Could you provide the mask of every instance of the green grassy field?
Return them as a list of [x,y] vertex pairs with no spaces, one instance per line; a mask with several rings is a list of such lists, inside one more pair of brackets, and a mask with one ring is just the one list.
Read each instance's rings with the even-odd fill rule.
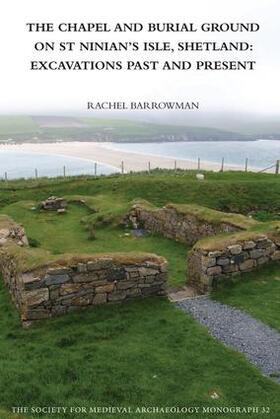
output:
[[264,267],[257,272],[248,273],[242,276],[242,280],[235,283],[228,284],[213,293],[212,297],[226,304],[228,304],[246,311],[254,317],[259,319],[280,331],[280,268],[279,264],[275,264]]
[[[201,406],[269,406],[271,410],[270,418],[277,418],[279,413],[279,386],[261,376],[242,356],[227,349],[210,337],[205,329],[165,300],[161,299],[149,299],[124,305],[104,306],[45,322],[38,326],[28,330],[22,330],[16,313],[5,290],[1,288],[0,297],[1,310],[6,316],[1,316],[0,323],[1,378],[0,383],[0,404],[8,410],[13,406],[100,406],[104,405],[131,406]],[[211,398],[214,391],[219,395],[218,401]],[[45,415],[54,418],[62,417],[57,415]],[[67,418],[81,416],[67,414]],[[165,418],[172,415],[159,415]],[[206,415],[197,415],[200,419]],[[240,415],[231,415],[233,419]],[[158,415],[148,415],[153,418]],[[133,419],[139,415],[132,415]]]
[[43,199],[52,194],[78,194],[83,195],[110,194],[112,203],[121,200],[126,202],[139,198],[145,199],[156,205],[160,206],[169,202],[178,203],[186,203],[196,204],[223,211],[238,212],[246,215],[252,213],[255,218],[279,219],[280,207],[280,178],[274,175],[238,172],[212,173],[207,171],[205,182],[198,182],[195,177],[196,171],[180,172],[156,171],[149,174],[135,174],[127,176],[121,176],[103,177],[95,179],[89,177],[33,180],[26,182],[22,181],[0,182],[0,206],[21,200]]
[[[0,211],[10,216],[16,221],[23,223],[31,243],[35,241],[36,245],[45,249],[56,255],[66,253],[78,253],[132,252],[130,251],[140,252],[157,253],[167,258],[171,274],[170,277],[170,286],[175,287],[184,285],[186,281],[186,258],[188,249],[182,244],[160,237],[152,235],[144,237],[134,237],[129,231],[117,226],[106,225],[102,227],[98,227],[95,234],[96,238],[92,241],[89,237],[89,233],[85,227],[81,222],[83,218],[87,217],[89,212],[86,208],[73,204],[68,209],[68,213],[60,217],[55,213],[49,213],[30,210],[36,203],[32,201],[22,201],[5,207]],[[106,196],[102,195],[105,201]]]
[[[51,405],[74,406],[131,406],[133,410],[137,406],[259,406],[270,406],[270,413],[245,416],[278,419],[280,410],[280,386],[264,377],[239,354],[228,349],[209,336],[208,331],[163,298],[152,298],[123,305],[102,306],[43,322],[32,329],[22,330],[17,313],[5,288],[1,284],[0,297],[0,355],[1,359],[0,406],[8,412],[14,405],[35,406]],[[187,247],[156,236],[136,238],[118,224],[119,217],[133,199],[139,198],[148,199],[157,206],[170,202],[206,205],[214,209],[236,211],[268,219],[277,219],[280,208],[279,180],[276,176],[238,173],[206,173],[206,182],[197,182],[193,172],[173,174],[169,172],[159,172],[148,175],[119,176],[95,179],[83,178],[3,182],[0,186],[0,210],[23,224],[34,245],[47,249],[55,255],[63,252],[128,251],[135,250],[157,253],[166,257],[170,263],[170,286],[181,286],[185,280],[185,267]],[[278,266],[274,265],[255,274],[244,275],[239,282],[221,289],[213,297],[247,311],[276,328],[279,328],[279,293]],[[71,203],[67,214],[45,213],[31,209],[38,201],[52,195],[84,197],[88,208]],[[96,240],[89,240],[87,226],[94,225]],[[169,418],[175,415],[162,414],[143,416]],[[65,418],[85,417],[68,413]],[[55,419],[62,416],[46,415],[41,417]],[[240,419],[240,414],[231,414],[229,418]],[[198,413],[197,419],[209,416]],[[214,392],[218,394],[218,399],[211,398]],[[216,414],[209,417],[229,417]],[[141,417],[137,413],[127,417]]]

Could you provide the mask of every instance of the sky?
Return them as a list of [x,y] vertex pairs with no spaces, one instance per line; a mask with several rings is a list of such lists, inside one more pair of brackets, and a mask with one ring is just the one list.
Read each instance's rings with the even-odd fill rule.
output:
[[[78,0],[4,0],[0,17],[1,75],[0,114],[18,113],[23,114],[80,114],[86,112],[87,101],[199,101],[201,113],[221,112],[236,113],[249,113],[259,115],[280,115],[280,93],[279,74],[280,66],[279,41],[280,29],[279,25],[280,7],[279,0],[163,0],[159,1],[143,0]],[[74,72],[29,71],[29,60],[113,60],[127,57],[128,59],[145,60],[225,60],[256,60],[257,64],[255,71],[211,72],[164,71]],[[148,41],[183,41],[247,41],[254,44],[254,51],[247,53],[190,53],[169,55],[168,53],[129,53],[123,56],[103,53],[99,53],[35,52],[33,45],[39,41]],[[193,22],[197,26],[207,22],[256,22],[260,24],[260,31],[256,33],[227,33],[223,34],[205,33],[150,34],[144,33],[52,33],[28,33],[25,23],[36,22],[106,22],[112,25],[118,22],[171,22],[186,23]]]

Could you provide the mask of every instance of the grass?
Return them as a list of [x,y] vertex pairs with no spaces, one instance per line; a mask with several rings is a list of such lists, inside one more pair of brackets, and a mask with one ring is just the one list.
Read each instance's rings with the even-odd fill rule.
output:
[[[158,298],[142,300],[124,305],[106,305],[43,322],[30,330],[22,330],[17,313],[2,283],[0,289],[0,353],[1,368],[0,391],[0,406],[4,409],[3,416],[14,405],[113,406],[190,406],[270,406],[270,414],[258,416],[278,419],[280,391],[278,385],[264,377],[240,355],[214,340],[205,329],[166,300]],[[205,205],[217,210],[239,211],[245,214],[265,212],[267,220],[274,219],[280,210],[279,178],[271,175],[235,173],[206,173],[206,182],[196,182],[194,171],[174,173],[160,171],[147,175],[118,176],[95,179],[84,177],[80,178],[7,182],[0,184],[0,210],[24,225],[28,235],[38,247],[31,250],[37,252],[44,248],[55,257],[61,257],[61,253],[122,251],[149,252],[165,256],[170,262],[170,286],[181,286],[185,281],[185,263],[187,250],[184,245],[156,236],[135,238],[115,224],[130,201],[140,197],[159,207],[169,202]],[[274,265],[259,272],[242,276],[242,280],[218,291],[212,297],[246,310],[279,330],[279,293],[278,266]],[[46,213],[31,209],[36,202],[51,195],[84,197],[86,205],[71,203],[67,214]],[[89,240],[87,227],[91,223],[96,231],[96,240]],[[95,210],[99,210],[104,217],[98,221]],[[213,391],[219,395],[217,400],[210,398]],[[239,419],[240,414],[231,414],[230,418]],[[68,414],[64,417],[75,419],[75,415]],[[204,418],[208,415],[197,414],[196,418]],[[163,419],[175,416],[162,414]],[[44,418],[59,418],[55,414]],[[113,224],[105,223],[111,218]],[[158,418],[159,414],[148,417]]]
[[276,263],[262,268],[258,271],[256,271],[242,275],[242,280],[235,283],[231,282],[232,283],[225,284],[212,294],[212,297],[226,304],[228,304],[246,311],[254,317],[259,319],[280,331],[280,275],[279,264]]
[[[0,319],[0,347],[1,361],[0,404],[9,411],[12,406],[91,406],[129,406],[133,409],[137,406],[245,406],[249,405],[270,406],[271,412],[270,418],[276,418],[279,411],[279,387],[265,378],[240,355],[224,347],[209,336],[204,328],[163,299],[149,299],[124,305],[103,306],[51,320],[29,330],[23,330],[5,289],[1,285],[0,296],[1,311],[6,313]],[[210,396],[214,391],[218,393],[220,399],[214,401]],[[55,419],[62,416],[54,415],[46,415],[41,417]],[[65,414],[66,418],[76,418],[85,416]],[[167,418],[172,416],[163,414],[159,417]],[[130,417],[142,417],[133,413]],[[153,419],[159,415],[148,415]],[[196,415],[200,419],[206,415]],[[233,419],[239,415],[231,415]]]
[[232,233],[225,233],[214,236],[210,236],[202,239],[196,242],[194,246],[195,249],[214,250],[222,250],[227,246],[232,245],[237,243],[237,241],[241,243],[247,241],[260,239],[264,235],[274,241],[279,241],[280,235],[280,225],[279,221],[270,221],[268,222],[256,222],[252,227],[245,231],[238,232]]
[[[50,259],[55,260],[65,253],[79,253],[90,254],[114,252],[132,252],[137,254],[142,252],[155,253],[166,258],[169,262],[170,282],[170,286],[175,287],[184,285],[186,281],[186,257],[188,249],[183,245],[164,238],[159,236],[153,235],[137,238],[130,234],[129,231],[117,226],[111,225],[97,227],[95,232],[96,240],[89,240],[89,233],[85,227],[80,221],[87,217],[90,212],[87,207],[76,204],[70,204],[67,213],[63,215],[59,215],[55,212],[45,212],[31,209],[36,205],[36,201],[22,201],[4,207],[1,211],[11,216],[14,220],[23,224],[25,228],[28,238],[34,240],[40,248],[35,248],[30,250],[20,249],[13,249],[21,259],[20,262],[23,269],[34,268]],[[98,204],[100,197],[96,196],[94,202]],[[107,207],[108,203],[103,206],[106,215]],[[105,202],[105,197],[102,196]]]
[[120,176],[103,177],[96,179],[88,177],[57,179],[40,179],[27,182],[22,180],[0,183],[0,188],[4,193],[0,193],[0,206],[25,199],[38,200],[50,195],[79,195],[94,196],[98,194],[110,195],[112,202],[122,199],[126,202],[138,198],[146,199],[156,206],[161,206],[171,202],[175,204],[196,204],[222,211],[245,214],[253,213],[254,217],[260,212],[265,212],[269,218],[279,216],[280,208],[280,186],[279,179],[276,175],[238,172],[215,173],[207,172],[205,181],[199,183],[195,177],[196,171],[178,171],[176,175],[173,171],[155,171],[150,174],[139,174]]
[[[256,220],[244,216],[240,214],[226,213],[205,207],[195,204],[176,204],[170,203],[164,206],[167,208],[173,209],[180,214],[194,216],[200,221],[204,221],[215,224],[227,223],[233,226],[237,227],[241,229],[247,229],[259,224]],[[141,201],[138,203],[147,209],[156,211],[160,208],[152,207],[150,203],[146,201],[141,204]]]

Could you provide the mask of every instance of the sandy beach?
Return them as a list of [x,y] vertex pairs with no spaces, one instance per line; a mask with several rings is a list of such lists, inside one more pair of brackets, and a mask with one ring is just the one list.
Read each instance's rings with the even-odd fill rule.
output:
[[[175,159],[162,156],[157,156],[149,154],[126,152],[114,149],[107,143],[83,142],[60,142],[54,143],[35,144],[31,143],[12,145],[1,145],[0,150],[22,151],[28,153],[36,153],[54,155],[58,155],[74,157],[95,161],[112,166],[120,170],[123,162],[124,172],[137,171],[144,171],[148,170],[149,164],[151,169],[158,168],[174,169],[175,165]],[[176,167],[183,169],[198,169],[198,162],[184,159],[176,159]],[[217,171],[221,169],[221,164],[201,161],[199,166],[203,170],[210,170]],[[244,167],[225,165],[224,170],[244,170]]]

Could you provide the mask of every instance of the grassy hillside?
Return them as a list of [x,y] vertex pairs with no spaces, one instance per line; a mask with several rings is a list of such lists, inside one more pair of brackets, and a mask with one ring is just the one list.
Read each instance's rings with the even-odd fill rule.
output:
[[275,175],[238,172],[215,173],[209,172],[205,173],[205,181],[201,182],[197,180],[195,171],[185,171],[174,173],[174,171],[155,171],[150,174],[137,174],[122,176],[101,177],[96,179],[89,177],[32,180],[28,181],[18,181],[0,182],[0,206],[21,200],[43,199],[47,196],[54,194],[79,195],[95,196],[97,194],[110,194],[110,205],[114,209],[114,202],[121,200],[126,202],[139,198],[145,199],[158,206],[164,205],[169,202],[181,204],[196,204],[223,211],[238,212],[246,215],[250,213],[259,219],[277,219],[280,212],[280,177]]
[[[6,139],[12,136],[14,140],[21,141],[42,141],[65,140],[69,141],[73,140],[88,141],[92,140],[97,141],[144,141],[180,141],[188,139],[191,140],[209,141],[218,140],[240,140],[248,138],[237,132],[233,132],[206,127],[198,127],[178,125],[157,124],[121,119],[81,118],[42,116],[33,117],[25,116],[0,116],[0,140]],[[33,138],[36,134],[37,140]]]
[[0,136],[12,136],[21,134],[24,135],[35,135],[39,130],[38,126],[33,120],[30,116],[0,116]]

